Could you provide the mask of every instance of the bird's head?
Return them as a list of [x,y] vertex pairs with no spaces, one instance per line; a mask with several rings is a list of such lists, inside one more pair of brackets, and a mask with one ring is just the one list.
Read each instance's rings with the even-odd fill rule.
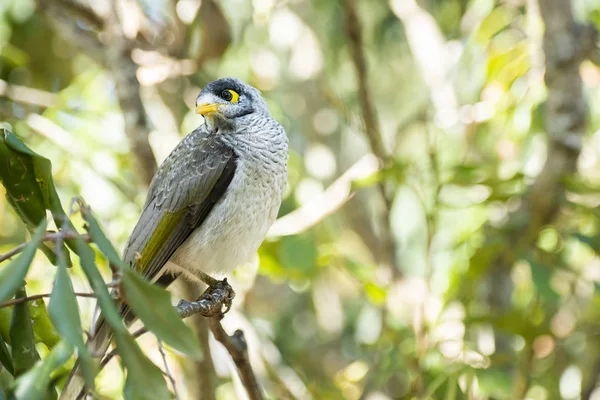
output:
[[209,126],[219,128],[225,126],[236,126],[237,119],[251,114],[268,113],[266,105],[258,90],[236,78],[223,78],[212,82],[203,89],[197,98],[196,103],[196,113],[203,115],[206,121]]

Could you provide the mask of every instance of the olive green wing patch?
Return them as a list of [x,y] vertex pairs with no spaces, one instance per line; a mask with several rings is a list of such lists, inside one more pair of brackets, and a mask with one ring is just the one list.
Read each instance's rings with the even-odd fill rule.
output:
[[184,140],[180,144],[160,167],[152,183],[147,201],[139,220],[131,236],[125,251],[124,260],[132,265],[149,280],[153,280],[160,275],[162,269],[177,249],[203,222],[226,191],[235,173],[237,158],[232,149],[224,144],[216,137],[196,138],[196,143],[189,143]]

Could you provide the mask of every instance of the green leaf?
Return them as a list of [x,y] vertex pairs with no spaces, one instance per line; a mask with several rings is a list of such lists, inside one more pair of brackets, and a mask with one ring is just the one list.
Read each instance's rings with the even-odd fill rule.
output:
[[32,321],[36,342],[42,342],[50,349],[54,347],[60,340],[60,338],[54,326],[51,321],[47,312],[45,302],[40,299],[29,302],[29,309]]
[[278,256],[281,264],[287,269],[292,270],[301,274],[300,278],[308,276],[316,269],[316,259],[317,255],[316,248],[313,237],[310,233],[302,233],[304,234],[283,237],[280,241],[280,245],[278,249]]
[[[7,200],[31,232],[46,216],[46,210],[50,210],[58,228],[69,227],[74,230],[67,217],[61,205],[52,177],[52,170],[51,161],[29,149],[17,136],[5,129],[0,129],[0,181],[5,186]],[[40,247],[53,264],[57,264],[54,252],[47,244]],[[73,243],[67,240],[67,244],[71,245]],[[70,267],[70,259],[68,263]]]
[[102,316],[110,325],[114,331],[128,332],[126,328],[122,322],[114,302],[102,277],[95,262],[95,251],[79,236],[74,240],[75,246],[75,252],[80,258],[80,264],[89,282],[94,293],[97,297],[99,306],[102,312]]
[[124,389],[124,396],[126,400],[161,400],[173,398],[167,387],[166,382],[161,372],[142,352],[131,336],[127,335],[114,335],[117,342],[117,350],[127,370],[127,376]]
[[112,244],[105,235],[99,223],[94,216],[90,207],[86,205],[82,205],[80,209],[82,216],[87,223],[89,233],[93,241],[112,264],[122,267],[126,266],[125,265]]
[[4,394],[6,397],[4,398],[9,398],[8,395],[9,391],[13,386],[14,382],[14,378],[13,377],[6,369],[0,366],[0,389],[4,390]]
[[81,265],[93,290],[97,297],[99,306],[102,312],[102,317],[111,326],[117,346],[117,350],[127,370],[127,377],[125,389],[127,399],[166,399],[171,396],[161,372],[143,353],[131,336],[122,321],[114,303],[95,263],[95,252],[80,236],[75,241],[75,252],[80,257]]
[[58,260],[58,271],[51,296],[49,308],[49,313],[53,323],[56,328],[69,345],[77,347],[83,377],[84,377],[87,387],[91,389],[95,388],[94,379],[97,373],[97,367],[83,339],[83,332],[77,302],[71,281],[66,268],[66,260],[63,253],[59,252],[57,256]]
[[588,236],[581,234],[577,233],[572,236],[578,240],[590,247],[596,254],[600,254],[600,238],[597,236]]
[[28,400],[31,399],[47,399],[52,397],[52,391],[55,395],[54,388],[50,387],[52,379],[52,374],[56,369],[60,367],[70,359],[73,353],[73,347],[64,341],[60,341],[45,358],[33,368],[18,378],[16,382],[15,395],[16,399]]
[[525,258],[530,264],[533,282],[542,300],[543,301],[552,305],[556,305],[560,299],[560,295],[554,291],[550,284],[552,276],[552,269],[540,263],[529,257]]
[[[28,303],[24,302],[15,305],[13,310],[10,331],[12,353],[14,365],[15,376],[18,376],[32,368],[35,363],[39,360],[39,356],[35,347],[34,337]],[[26,292],[24,288],[18,291],[16,298],[26,297]]]
[[28,227],[32,229],[40,223],[46,217],[44,197],[36,179],[33,162],[33,157],[38,155],[29,149],[15,136],[6,129],[0,129],[0,180],[6,189],[6,196],[9,201],[19,216]]
[[11,355],[4,340],[0,338],[0,362],[1,366],[0,367],[3,367],[14,376],[14,368]]
[[122,278],[125,301],[142,321],[148,330],[155,334],[159,339],[175,349],[196,359],[202,359],[202,350],[193,332],[183,321],[171,303],[171,294],[164,289],[148,282],[131,269],[124,268]]
[[36,251],[42,240],[48,222],[44,219],[36,229],[31,240],[26,246],[21,254],[7,266],[0,270],[0,303],[3,303],[12,298],[19,288],[24,285],[24,281]]
[[12,307],[6,307],[4,308],[0,308],[0,338],[4,340],[8,344],[10,344],[10,337],[9,335],[10,323],[12,316]]
[[387,295],[386,289],[372,282],[368,282],[364,285],[364,289],[368,299],[372,303],[379,306],[384,305]]

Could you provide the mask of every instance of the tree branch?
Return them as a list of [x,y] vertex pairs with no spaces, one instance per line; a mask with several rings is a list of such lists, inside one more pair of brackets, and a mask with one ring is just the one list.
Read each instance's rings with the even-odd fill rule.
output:
[[160,341],[157,336],[157,346],[165,367],[165,373],[172,385],[174,394],[176,400],[179,400],[180,398],[178,394],[177,389],[176,382],[170,371],[170,369],[167,360],[165,351],[161,341]]
[[[251,400],[263,400],[262,392],[248,358],[247,345],[242,330],[237,330],[231,337],[226,333],[221,325],[220,320],[224,315],[222,312],[224,306],[228,307],[231,301],[233,295],[233,291],[225,278],[223,281],[219,281],[213,287],[209,287],[197,301],[189,302],[185,300],[181,300],[176,308],[182,318],[186,318],[195,314],[199,314],[209,318],[209,326],[215,337],[226,348],[233,360],[240,374],[243,384],[246,389]],[[107,365],[110,360],[117,354],[117,349],[114,349],[105,356],[101,362],[101,368]],[[133,338],[138,338],[148,332],[143,326],[132,334]]]
[[[92,242],[90,236],[86,234],[82,235],[72,232],[60,231],[62,232],[52,232],[46,233],[42,240],[44,242],[55,241],[59,236],[67,240],[72,239],[72,240],[76,239],[81,238],[88,243]],[[17,254],[23,251],[23,250],[27,244],[27,242],[16,247],[8,252],[4,254],[0,255],[0,263],[12,258]]]
[[[45,294],[40,294],[23,297],[16,298],[10,301],[0,304],[0,309],[13,306],[19,304],[40,299],[45,298],[51,297],[51,293],[43,293]],[[87,293],[75,292],[75,295],[79,297],[94,298],[97,296],[93,293]]]
[[[359,98],[366,135],[372,151],[383,166],[389,166],[392,159],[385,147],[369,89],[367,78],[367,69],[366,58],[363,51],[362,28],[357,13],[355,0],[344,0],[344,7],[346,22],[346,33],[348,37],[350,48],[359,86]],[[393,255],[390,258],[393,263],[391,267],[393,275],[397,277],[402,275],[398,264],[396,252],[396,243],[392,234],[390,213],[394,195],[386,191],[385,182],[381,181],[378,186],[384,205],[381,215],[381,229],[380,238],[383,250]]]
[[15,102],[24,103],[47,108],[55,105],[58,101],[58,95],[42,90],[19,85],[10,84],[4,80],[0,80],[0,96],[4,96]]
[[[577,24],[573,16],[571,0],[538,0],[540,13],[545,26],[543,45],[546,69],[544,78],[548,91],[546,104],[545,123],[549,138],[546,160],[543,168],[526,195],[519,209],[511,215],[509,226],[515,226],[509,236],[509,241],[502,252],[492,260],[492,266],[488,276],[489,288],[488,301],[494,313],[504,313],[509,308],[512,289],[510,269],[523,251],[535,248],[535,244],[542,228],[556,219],[566,195],[566,190],[562,181],[563,175],[575,172],[586,121],[586,106],[579,69],[580,63],[595,48],[595,30],[591,27],[583,27]],[[496,351],[511,351],[507,338],[496,334]],[[492,226],[486,226],[486,235],[492,234],[493,230]]]
[[218,317],[213,317],[209,319],[209,326],[215,338],[226,348],[233,360],[239,372],[243,384],[246,389],[251,400],[262,400],[263,396],[262,391],[249,361],[246,341],[243,332],[239,329],[231,336],[226,333],[219,321]]

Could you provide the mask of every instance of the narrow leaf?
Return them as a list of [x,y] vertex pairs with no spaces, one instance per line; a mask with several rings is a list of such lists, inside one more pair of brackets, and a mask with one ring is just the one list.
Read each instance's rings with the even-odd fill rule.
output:
[[89,233],[93,241],[112,264],[122,267],[124,266],[124,264],[114,247],[104,233],[99,223],[93,214],[90,207],[86,205],[82,205],[80,209],[82,216],[87,223]]
[[41,242],[48,222],[44,219],[37,228],[32,236],[32,240],[28,243],[23,251],[16,259],[11,262],[7,266],[0,270],[0,303],[3,303],[13,297],[19,288],[23,286],[25,278],[36,251]]
[[75,252],[80,258],[80,263],[85,274],[91,286],[94,293],[97,297],[99,306],[102,312],[102,315],[110,325],[114,331],[118,330],[126,332],[128,331],[122,322],[114,302],[102,277],[95,262],[95,252],[80,236],[74,240],[75,246]]
[[29,302],[29,310],[34,331],[34,337],[36,342],[42,342],[50,349],[54,347],[60,340],[57,332],[49,317],[45,303],[42,299],[39,299]]
[[51,398],[50,392],[54,392],[54,388],[50,388],[51,379],[51,375],[56,369],[60,367],[70,359],[73,353],[73,347],[62,340],[57,344],[47,356],[33,368],[17,379],[15,391],[15,396],[17,400],[42,399]]
[[171,303],[171,296],[169,292],[162,288],[146,281],[133,270],[126,268],[123,272],[122,279],[125,301],[142,321],[146,327],[160,339],[175,349],[197,359],[202,358],[202,351],[193,332],[183,321]]
[[94,389],[94,379],[97,373],[97,369],[89,350],[83,339],[83,333],[78,306],[72,284],[66,268],[66,260],[63,252],[58,252],[58,271],[51,296],[49,308],[49,313],[53,323],[56,328],[67,343],[77,348],[83,376],[88,388]]
[[124,391],[124,396],[126,400],[159,400],[170,399],[172,396],[168,388],[161,372],[158,367],[151,362],[143,353],[137,344],[130,335],[119,334],[114,336],[117,343],[117,350],[127,370],[127,376]]
[[10,374],[14,376],[14,368],[11,355],[4,340],[0,338],[0,367],[4,367]]
[[[16,136],[6,129],[0,129],[0,180],[6,189],[6,196],[9,203],[15,210],[27,227],[31,231],[45,218],[47,209],[51,211],[57,226],[74,229],[63,209],[52,178],[52,166],[50,160],[38,154],[29,148]],[[56,264],[55,252],[51,247],[44,244],[40,247],[52,263]],[[67,240],[67,245],[73,249],[72,242]],[[67,252],[67,265],[71,265]]]
[[99,271],[95,263],[95,253],[92,248],[79,237],[74,242],[76,247],[75,252],[79,255],[82,267],[98,300],[99,306],[102,312],[102,316],[111,327],[115,338],[117,351],[120,356],[127,371],[126,394],[126,399],[165,399],[170,398],[170,393],[160,371],[143,353],[124,325]]
[[[28,304],[25,302],[14,306],[10,330],[11,344],[15,375],[18,376],[32,368],[36,361],[40,359],[35,347],[34,336]],[[17,298],[27,297],[25,289],[20,289],[17,293]]]

